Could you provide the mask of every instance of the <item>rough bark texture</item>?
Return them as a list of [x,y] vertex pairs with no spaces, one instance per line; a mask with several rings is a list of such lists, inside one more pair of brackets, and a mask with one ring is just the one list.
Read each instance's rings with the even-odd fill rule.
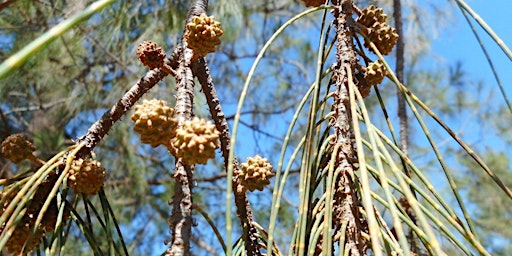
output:
[[[209,69],[205,62],[204,58],[200,57],[193,63],[193,72],[202,86],[211,114],[217,129],[220,133],[221,149],[225,162],[226,171],[228,167],[229,152],[231,149],[231,144],[229,127],[218,98]],[[253,218],[252,214],[252,210],[245,191],[241,185],[238,177],[234,176],[232,181],[233,193],[234,191],[235,204],[237,208],[237,214],[241,222],[243,230],[242,238],[245,243],[245,248],[248,256],[262,255],[258,241],[258,231],[252,223]],[[235,156],[234,167],[234,171],[238,170],[239,165]]]
[[172,203],[173,207],[171,216],[170,216],[169,221],[172,231],[171,246],[166,251],[165,255],[191,255],[190,252],[191,228],[193,223],[192,216],[192,193],[193,183],[191,182],[193,177],[193,166],[184,165],[180,159],[177,160],[174,174],[172,175],[176,183]]
[[[408,143],[409,145],[408,132],[409,129],[408,124],[408,120],[405,101],[399,89],[397,88],[398,113],[400,128],[400,147],[402,151],[406,154],[408,154]],[[398,39],[396,47],[396,67],[395,74],[399,81],[405,84],[404,77],[404,44],[403,37],[401,36]],[[402,36],[402,27],[401,0],[393,0],[393,7],[394,11],[393,14],[395,22],[395,26],[398,34]],[[410,178],[410,173],[406,170],[406,171]]]
[[[103,114],[101,118],[94,123],[88,130],[86,134],[76,140],[76,144],[85,143],[85,147],[76,155],[79,157],[88,155],[110,130],[113,126],[140,98],[156,84],[169,74],[161,69],[151,70],[126,92],[120,100],[108,111]],[[171,64],[176,61],[170,59],[165,62]]]
[[184,48],[182,56],[180,58],[180,62],[178,70],[177,69],[178,79],[176,89],[176,105],[174,109],[178,124],[178,127],[181,127],[185,121],[192,119],[193,92],[194,82],[191,66],[191,62],[192,52],[189,48]]
[[[192,210],[193,206],[192,195],[193,181],[192,183],[194,167],[190,166],[184,164],[181,158],[176,160],[176,165],[173,177],[176,181],[175,186],[175,192],[172,202],[173,209],[169,221],[170,227],[172,231],[171,246],[166,250],[165,255],[170,256],[186,256],[190,255],[190,247],[192,220]],[[186,40],[182,40],[179,52],[179,67],[176,73],[177,77],[175,115],[178,122],[178,127],[182,126],[184,122],[192,118],[193,95],[194,79],[191,67],[192,65],[191,60],[193,55],[192,50],[188,49]],[[208,4],[208,0],[192,0],[188,14],[186,23],[188,23],[192,18],[206,12]]]
[[341,230],[343,223],[347,223],[345,238],[345,245],[341,245],[348,251],[349,255],[366,255],[367,246],[362,237],[362,232],[368,232],[365,221],[361,217],[358,209],[360,204],[353,177],[358,165],[350,106],[348,80],[347,71],[352,72],[352,77],[354,77],[357,61],[353,43],[353,34],[351,29],[354,25],[354,21],[352,17],[352,1],[340,1],[339,6],[334,11],[335,21],[337,32],[337,39],[336,54],[337,62],[333,67],[334,73],[333,77],[336,87],[334,106],[333,124],[336,137],[335,143],[339,145],[340,149],[336,161],[335,172],[339,173],[336,179],[336,188],[333,207],[334,215],[334,226],[337,232],[336,236],[337,241],[343,230]]
[[192,20],[193,16],[199,16],[203,13],[207,13],[208,3],[210,1],[206,0],[192,0],[191,3],[187,17],[186,23],[188,23]]
[[[165,255],[170,255],[174,256],[181,255],[190,255],[190,245],[192,221],[192,210],[193,204],[192,200],[193,176],[193,166],[185,165],[181,159],[177,159],[175,169],[172,176],[175,180],[175,188],[172,203],[172,213],[169,219],[170,227],[172,231],[171,245],[166,251]],[[192,54],[191,50],[186,48],[186,43],[184,43],[179,62],[179,67],[177,71],[176,101],[175,112],[179,127],[192,118],[193,92],[194,82],[192,72],[190,67]]]
[[[209,109],[216,126],[216,128],[220,133],[220,137],[222,154],[225,159],[229,159],[229,151],[231,150],[230,139],[231,137],[228,124],[224,114],[221,107],[219,98],[218,98],[209,69],[203,57],[199,57],[193,64],[192,68],[193,74],[197,77],[198,81],[201,85],[206,98]],[[224,164],[227,165],[227,162]]]

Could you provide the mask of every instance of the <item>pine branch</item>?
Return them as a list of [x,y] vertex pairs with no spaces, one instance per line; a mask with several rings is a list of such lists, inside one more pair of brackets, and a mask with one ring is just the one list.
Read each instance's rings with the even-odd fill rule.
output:
[[193,204],[192,199],[192,192],[193,184],[192,182],[194,167],[183,164],[182,160],[178,158],[173,176],[175,180],[175,185],[174,194],[172,202],[173,207],[171,216],[170,216],[169,221],[170,227],[172,231],[171,246],[166,250],[165,255],[191,255],[190,252],[191,228],[193,223],[192,216],[192,208]]
[[[404,45],[402,23],[401,4],[401,0],[393,0],[393,8],[394,10],[393,14],[395,22],[395,27],[399,35],[396,47],[396,68],[395,73],[397,77],[401,82],[405,83],[404,78]],[[408,151],[409,137],[408,139],[409,129],[408,120],[406,106],[405,101],[403,97],[403,93],[397,88],[398,112],[399,121],[400,127],[400,149],[407,155]],[[409,172],[406,168],[406,172],[409,177],[411,177],[410,170]]]
[[[173,207],[169,222],[172,232],[171,245],[166,251],[165,255],[190,255],[190,242],[192,222],[192,203],[193,173],[194,167],[185,164],[181,158],[177,158],[176,167],[172,176],[176,182],[172,203]],[[192,118],[193,92],[194,82],[190,64],[192,56],[192,51],[186,47],[186,43],[183,39],[181,53],[179,61],[179,67],[177,71],[177,79],[175,115],[178,122],[178,127],[182,127],[184,123]]]
[[208,0],[194,0],[190,1],[192,2],[188,12],[187,15],[186,23],[188,23],[193,19],[191,18],[195,16],[199,16],[203,13],[207,13],[208,4]]
[[[193,204],[192,200],[193,176],[194,166],[185,165],[179,157],[176,161],[176,165],[173,177],[176,180],[175,191],[172,202],[173,208],[169,221],[172,232],[171,242],[171,246],[166,250],[165,255],[190,255],[190,246],[192,219],[192,208]],[[192,50],[187,48],[187,43],[185,39],[182,39],[179,54],[179,66],[177,72],[176,100],[175,113],[178,123],[179,128],[188,120],[192,119],[193,92],[194,82],[191,67],[191,61],[193,54]],[[206,11],[208,4],[208,0],[192,0],[188,14],[186,23],[190,22],[193,16],[198,16]],[[187,30],[185,26],[184,35]]]
[[[193,72],[201,85],[204,93],[213,119],[217,129],[220,133],[221,149],[225,164],[225,169],[228,169],[229,152],[231,149],[231,137],[228,124],[225,115],[222,110],[219,99],[217,95],[209,69],[203,57],[196,60],[193,64]],[[252,223],[253,219],[251,207],[246,193],[243,189],[238,176],[235,175],[232,180],[232,184],[236,208],[237,206],[237,214],[240,219],[243,230],[242,240],[244,239],[246,251],[248,256],[262,255],[259,249],[258,236],[259,238],[258,231]],[[234,159],[234,174],[240,168],[236,156]]]
[[[94,148],[104,137],[110,130],[113,126],[141,97],[155,85],[169,74],[168,72],[163,69],[154,69],[147,72],[145,76],[143,77],[125,93],[122,97],[110,110],[105,112],[100,119],[95,122],[88,130],[86,134],[76,140],[76,144],[84,143],[85,145],[76,156],[81,157],[89,154]],[[166,60],[166,63],[171,67],[175,67],[174,63],[177,62],[172,58],[176,55],[172,55],[171,58]]]
[[1,11],[6,8],[10,5],[14,3],[17,0],[6,0],[0,3],[0,11]]
[[[339,236],[344,233],[345,235],[345,244],[339,246],[344,246],[350,255],[366,255],[367,246],[361,236],[362,232],[366,232],[367,228],[361,221],[361,217],[358,210],[360,204],[359,197],[354,181],[351,177],[357,169],[356,165],[358,162],[354,139],[355,136],[353,128],[349,95],[349,72],[351,72],[350,77],[354,77],[357,62],[355,48],[353,44],[353,32],[351,28],[354,23],[352,16],[352,1],[346,0],[342,0],[334,11],[337,37],[336,56],[337,61],[333,67],[334,73],[333,77],[336,86],[333,121],[336,139],[336,143],[339,149],[335,164],[335,172],[339,174],[335,182],[335,190],[333,206],[334,216],[334,226]],[[346,230],[340,230],[344,225],[346,221]]]
[[[213,119],[215,123],[217,129],[220,133],[221,148],[222,154],[225,159],[228,159],[230,148],[231,150],[230,139],[231,137],[228,124],[224,113],[223,113],[217,93],[213,83],[213,80],[211,76],[210,71],[203,57],[199,57],[192,65],[192,69],[193,73],[197,78],[202,87],[203,93],[204,93]],[[226,167],[227,169],[227,162],[225,162]]]

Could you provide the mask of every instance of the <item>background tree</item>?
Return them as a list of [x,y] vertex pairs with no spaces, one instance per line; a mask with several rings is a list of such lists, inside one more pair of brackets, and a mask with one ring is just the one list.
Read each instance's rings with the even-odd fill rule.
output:
[[[158,42],[169,53],[180,39],[189,5],[178,1],[144,1],[136,5],[118,0],[103,11],[55,41],[8,76],[0,80],[2,111],[2,139],[13,133],[24,132],[33,138],[40,158],[45,160],[66,148],[75,139],[85,134],[88,127],[146,72],[134,57],[135,49],[141,41],[148,39]],[[322,198],[322,189],[312,190],[308,203],[299,199],[307,170],[316,169],[313,163],[321,160],[320,148],[322,140],[315,141],[317,159],[310,159],[310,166],[300,166],[300,160],[291,161],[293,149],[285,151],[285,161],[280,160],[277,153],[281,151],[282,140],[289,120],[313,82],[328,85],[328,77],[321,79],[320,75],[335,61],[334,50],[329,51],[329,45],[335,37],[334,28],[327,30],[319,21],[324,20],[326,26],[332,21],[332,16],[323,19],[320,11],[303,17],[284,31],[267,51],[251,81],[241,118],[235,118],[235,105],[241,92],[250,63],[256,58],[261,48],[279,27],[298,13],[305,10],[302,3],[290,1],[268,1],[245,3],[234,1],[210,2],[210,12],[222,21],[225,32],[222,46],[217,54],[207,59],[229,122],[235,120],[241,124],[238,133],[252,135],[238,139],[235,148],[241,159],[259,153],[270,158],[275,167],[286,165],[289,158],[291,170],[287,180],[285,197],[277,217],[278,226],[275,230],[276,244],[285,252],[298,217],[296,208],[301,204],[314,210],[313,198]],[[105,193],[123,230],[124,240],[132,254],[145,254],[149,251],[164,250],[153,241],[163,241],[168,235],[166,220],[170,212],[168,204],[174,185],[168,174],[173,168],[173,159],[164,148],[152,148],[139,144],[137,137],[131,131],[131,122],[119,122],[95,151],[98,158],[109,172]],[[461,96],[468,93],[461,69],[454,68],[450,74],[420,70],[418,62],[425,54],[411,45],[406,63],[407,86],[447,121],[457,120],[459,116],[471,116],[476,108],[488,114],[493,110],[482,108],[481,100]],[[69,17],[91,3],[86,1],[71,4],[64,1],[52,3],[16,1],[3,10],[0,22],[3,29],[2,41],[5,45],[0,54],[4,58],[16,52],[60,21]],[[221,171],[223,164],[217,160],[211,165],[195,170],[198,186],[194,189],[195,201],[220,228],[224,225],[226,175]],[[193,231],[193,254],[219,252],[221,248],[214,240],[202,218],[196,217],[199,227]],[[266,228],[273,219],[268,216],[271,203],[269,191],[250,195],[256,221]],[[438,167],[433,166],[434,154],[424,158],[425,152],[432,152],[424,140],[412,141],[410,159],[419,159],[419,169],[432,171],[432,177],[438,177]],[[69,250],[87,255],[91,250],[82,232],[72,224],[68,244]],[[291,135],[290,148],[298,146],[311,121],[306,117],[314,112],[300,112],[296,127]],[[148,93],[147,98],[163,95],[173,105],[174,79],[165,79]],[[385,122],[375,96],[364,100],[368,107],[372,122],[385,132]],[[29,168],[28,164],[15,166],[3,160],[2,178],[9,179]],[[197,85],[194,112],[200,116],[207,116],[206,99],[202,99]],[[325,60],[320,68],[316,68],[320,32],[325,32]],[[419,6],[406,6],[404,12],[414,19],[407,24],[423,24],[418,15]],[[484,214],[472,209],[485,209],[474,195],[468,193],[465,197],[475,204],[470,210],[479,216],[504,216]],[[387,98],[392,94],[387,85],[380,91],[387,110],[391,112],[394,104]],[[492,252],[494,243],[509,238],[505,231],[483,244]],[[103,244],[92,244],[107,251],[109,233],[94,233]],[[319,174],[317,183],[327,185],[327,175]],[[489,229],[488,222],[475,222],[484,231]],[[432,130],[436,140],[447,138],[442,133]],[[424,132],[413,123],[413,136]],[[504,207],[511,201],[498,192]],[[76,211],[88,213],[88,208],[79,204]],[[448,160],[449,165],[458,168],[455,158]],[[94,204],[100,209],[105,197]],[[440,154],[446,156],[453,149],[449,148]],[[496,191],[496,185],[488,185],[489,190]],[[448,104],[455,99],[456,109]],[[498,127],[488,127],[502,134]],[[242,231],[235,225],[236,235]],[[510,175],[505,171],[497,176]],[[371,185],[377,187],[377,178]],[[361,8],[367,3],[357,3]],[[481,217],[491,222],[491,217]],[[301,35],[296,31],[308,31]],[[324,100],[331,105],[333,100]],[[409,40],[420,40],[413,36]],[[383,2],[382,6],[392,6]]]

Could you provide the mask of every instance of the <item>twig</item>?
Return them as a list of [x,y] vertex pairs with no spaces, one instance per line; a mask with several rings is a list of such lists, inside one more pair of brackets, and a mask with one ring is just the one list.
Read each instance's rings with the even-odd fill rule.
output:
[[[221,149],[224,160],[226,171],[228,168],[229,152],[231,149],[231,136],[229,131],[229,127],[218,98],[209,69],[204,59],[205,58],[198,58],[193,64],[193,72],[201,85],[204,93],[213,119],[217,129],[220,133]],[[242,189],[239,178],[235,175],[232,181],[233,191],[235,200],[235,204],[237,208],[237,214],[240,219],[242,225],[243,231],[242,239],[244,239],[246,251],[248,256],[258,255],[262,255],[259,249],[258,236],[259,238],[258,231],[252,223],[253,219],[251,207],[245,191]],[[240,168],[236,156],[233,165],[235,172]]]
[[[393,0],[393,14],[395,23],[395,27],[399,35],[398,40],[396,46],[396,68],[395,73],[397,77],[400,81],[405,83],[404,78],[404,43],[402,30],[401,0]],[[408,155],[408,143],[409,145],[408,132],[409,128],[405,101],[403,97],[403,93],[397,88],[396,95],[397,93],[398,109],[398,114],[400,126],[400,147],[404,154]],[[406,174],[410,177],[410,171],[406,170]]]
[[[361,221],[362,217],[359,213],[358,208],[360,203],[355,183],[351,176],[357,169],[354,164],[358,163],[354,140],[355,136],[352,122],[350,101],[349,96],[349,78],[354,76],[354,72],[357,62],[355,48],[353,44],[353,32],[351,28],[354,22],[351,17],[352,13],[352,1],[346,0],[342,0],[334,11],[337,36],[336,61],[333,67],[334,73],[333,77],[336,85],[336,92],[334,96],[334,109],[333,122],[336,138],[335,142],[339,148],[335,164],[335,173],[339,173],[335,181],[335,186],[333,207],[334,215],[338,217],[333,220],[338,236],[345,234],[344,239],[344,244],[339,245],[345,247],[349,255],[366,255],[367,246],[364,241],[361,233],[366,232],[367,228]],[[344,229],[344,222],[346,222],[346,229]]]
[[[216,126],[216,128],[220,133],[221,149],[223,157],[227,159],[229,155],[229,150],[231,149],[230,140],[231,136],[229,131],[229,127],[225,115],[222,110],[219,99],[217,95],[216,90],[213,84],[213,80],[210,74],[210,70],[205,62],[204,58],[200,57],[192,64],[192,69],[193,73],[197,78],[202,87],[204,93],[210,110],[210,114],[211,114]],[[225,163],[225,164],[227,168],[227,163]]]
[[205,240],[196,236],[192,236],[191,239],[197,246],[205,250],[208,254],[209,255],[213,256],[217,256],[219,255],[218,253],[209,243],[205,242]]
[[[171,246],[166,250],[165,255],[173,256],[182,255],[190,255],[190,245],[192,221],[192,210],[193,204],[192,200],[193,176],[194,166],[186,165],[180,157],[176,161],[176,165],[173,177],[176,180],[175,191],[172,202],[173,207],[169,222],[172,231]],[[179,67],[177,71],[176,101],[175,114],[180,128],[184,123],[192,118],[193,89],[194,83],[191,67],[191,61],[193,54],[192,50],[187,48],[187,43],[185,39],[182,39],[179,54]],[[186,24],[191,20],[193,16],[198,16],[202,13],[205,13],[208,4],[208,0],[192,0],[190,8],[187,17]],[[184,32],[187,31],[185,26]]]
[[148,91],[155,85],[168,75],[178,76],[174,70],[178,67],[178,60],[180,48],[176,47],[173,51],[164,61],[164,68],[158,68],[148,71],[136,84],[131,87],[111,109],[103,114],[101,118],[94,123],[88,130],[86,134],[76,140],[76,144],[84,143],[85,145],[76,156],[80,157],[88,155],[110,130],[118,120]]
[[[155,69],[147,72],[145,76],[143,77],[125,93],[121,99],[108,111],[103,114],[101,118],[94,123],[88,130],[86,134],[76,140],[76,144],[84,143],[85,145],[77,155],[82,156],[88,155],[110,130],[113,126],[142,96],[161,80],[169,74],[161,69]],[[171,63],[176,62],[172,59],[165,61]]]

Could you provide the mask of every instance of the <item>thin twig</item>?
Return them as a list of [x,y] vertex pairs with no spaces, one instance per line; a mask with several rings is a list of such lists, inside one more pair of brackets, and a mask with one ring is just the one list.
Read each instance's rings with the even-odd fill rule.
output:
[[[395,72],[398,79],[404,83],[404,43],[402,30],[401,0],[393,0],[393,14],[395,22],[395,27],[399,35],[398,40],[396,46],[396,68]],[[404,154],[408,155],[408,143],[409,145],[408,132],[409,128],[408,126],[407,113],[406,106],[403,94],[399,89],[397,89],[398,113],[400,128],[400,147]],[[410,178],[410,172],[406,168],[405,172]]]
[[[155,69],[147,72],[145,76],[143,77],[125,93],[119,101],[108,111],[103,114],[101,118],[94,123],[88,130],[86,134],[76,140],[76,144],[84,143],[85,145],[78,154],[78,157],[88,155],[110,130],[113,126],[142,96],[161,80],[169,74],[161,69]],[[169,59],[167,62],[171,63],[175,61]]]
[[[175,180],[175,184],[174,195],[172,201],[172,213],[169,219],[170,227],[172,231],[171,245],[166,251],[165,255],[190,255],[190,244],[192,221],[192,200],[193,176],[194,166],[186,165],[180,157],[176,161],[176,165],[172,176]],[[190,67],[190,63],[192,56],[192,51],[186,48],[186,42],[182,41],[182,48],[179,64],[177,81],[175,114],[178,122],[178,127],[182,127],[184,123],[192,118],[193,90],[194,84],[192,72]]]
[[[204,93],[213,119],[217,129],[220,133],[221,149],[224,159],[226,172],[228,168],[229,152],[231,149],[231,136],[229,131],[229,127],[218,98],[209,69],[204,59],[205,58],[198,58],[193,65],[193,71],[202,87]],[[252,222],[253,218],[252,211],[246,192],[242,188],[238,176],[234,175],[232,182],[234,196],[237,209],[237,214],[240,219],[242,225],[243,231],[242,239],[244,240],[246,252],[248,256],[262,255],[259,248],[258,237],[258,231]],[[233,165],[235,172],[239,169],[239,165],[236,156]]]
[[[354,140],[355,137],[351,114],[351,106],[349,96],[349,79],[354,76],[353,72],[356,68],[357,62],[355,48],[353,44],[353,32],[351,28],[354,22],[352,18],[352,1],[348,0],[339,1],[339,5],[334,11],[336,30],[337,36],[336,57],[337,61],[333,67],[334,72],[333,76],[336,86],[336,92],[334,96],[334,105],[333,126],[336,137],[335,144],[339,147],[339,151],[335,159],[335,172],[340,174],[336,177],[334,187],[333,208],[335,219],[333,224],[338,236],[345,242],[339,246],[344,246],[350,255],[366,255],[367,246],[362,235],[363,232],[367,233],[367,226],[361,222],[362,217],[359,213],[358,208],[360,204],[355,182],[351,176],[357,169],[356,165],[358,162]],[[345,231],[343,222],[347,222],[347,226]],[[343,238],[341,234],[345,234]]]
[[[170,255],[174,256],[183,255],[190,255],[190,245],[192,221],[192,210],[193,204],[192,200],[193,176],[194,166],[186,165],[180,157],[176,160],[176,165],[173,177],[176,181],[175,188],[175,192],[172,202],[173,207],[172,214],[169,219],[170,227],[172,231],[171,246],[166,250],[165,255]],[[191,66],[191,61],[193,54],[192,50],[188,48],[186,40],[182,38],[179,54],[179,66],[177,72],[176,100],[175,113],[178,123],[179,128],[188,120],[192,118],[193,93],[194,81]],[[186,23],[190,22],[193,16],[198,16],[206,11],[208,4],[208,0],[192,0],[188,14]],[[184,34],[188,28],[184,27]]]
[[[216,90],[213,84],[213,80],[210,74],[210,71],[204,59],[205,58],[200,57],[193,63],[192,68],[193,73],[195,77],[197,77],[198,81],[201,85],[207,101],[211,114],[216,126],[216,128],[220,133],[221,149],[223,157],[226,159],[229,157],[229,152],[231,148],[230,141],[231,137],[228,124],[225,115],[222,110],[219,99],[217,95]],[[225,163],[225,164],[227,168],[227,163]]]

